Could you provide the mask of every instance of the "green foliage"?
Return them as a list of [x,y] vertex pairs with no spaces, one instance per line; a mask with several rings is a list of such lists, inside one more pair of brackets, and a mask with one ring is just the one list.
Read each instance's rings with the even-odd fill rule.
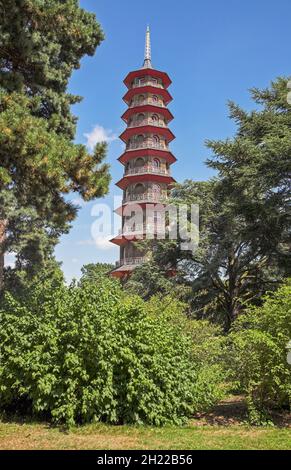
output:
[[[279,78],[266,90],[252,90],[252,95],[257,109],[249,113],[230,102],[230,116],[238,126],[234,138],[223,141],[208,141],[207,145],[212,149],[214,156],[206,163],[219,172],[216,178],[206,182],[196,182],[188,179],[182,184],[175,185],[171,200],[172,204],[198,204],[200,212],[200,237],[198,249],[193,253],[180,250],[180,239],[173,247],[173,241],[159,242],[159,249],[154,252],[152,264],[147,271],[139,271],[140,279],[134,274],[135,288],[141,291],[143,279],[146,285],[145,291],[148,297],[157,292],[168,292],[178,290],[183,284],[191,311],[196,318],[207,318],[222,324],[227,332],[234,321],[242,312],[247,304],[260,305],[262,294],[277,287],[290,272],[290,225],[291,119],[290,106],[287,102],[287,79]],[[166,274],[168,269],[173,267],[177,275],[169,281]],[[147,291],[153,287],[152,293]]]
[[[26,268],[34,273],[51,255],[60,235],[68,232],[72,220],[76,217],[77,210],[65,197],[70,191],[79,193],[86,201],[102,196],[107,192],[110,178],[107,165],[103,163],[106,152],[106,144],[96,146],[92,156],[84,146],[74,144],[76,121],[70,110],[72,104],[79,102],[81,98],[67,93],[68,81],[73,71],[79,68],[82,56],[94,54],[96,48],[104,38],[102,30],[94,15],[80,8],[77,0],[60,1],[56,0],[8,0],[0,3],[0,145],[0,214],[1,228],[4,233],[0,245],[0,256],[7,251],[13,251],[16,255],[18,269]],[[3,283],[3,274],[0,268],[0,291]]]
[[195,355],[191,336],[187,331],[181,304],[170,299],[153,301],[149,305],[138,297],[126,297],[117,282],[106,278],[95,284],[86,281],[80,286],[67,287],[57,282],[52,283],[46,278],[36,282],[20,300],[7,293],[1,309],[0,341],[1,345],[0,386],[0,398],[2,406],[6,407],[12,404],[17,408],[23,400],[31,404],[35,413],[48,412],[54,422],[64,422],[68,425],[78,422],[89,422],[98,420],[110,423],[147,423],[157,425],[169,423],[181,423],[194,412],[210,406],[218,399],[219,393],[217,387],[218,371],[208,370],[199,353]]
[[237,381],[238,388],[247,394],[250,418],[254,422],[263,423],[266,419],[266,410],[270,407],[291,406],[291,367],[287,362],[287,355],[286,346],[291,337],[291,285],[290,281],[271,295],[265,295],[263,306],[249,308],[246,313],[235,322],[228,340],[228,347],[226,351],[227,360],[234,381]]
[[236,123],[238,127],[235,137],[224,141],[208,141],[207,145],[213,150],[214,156],[208,161],[208,165],[218,171],[220,184],[227,196],[232,201],[234,213],[244,221],[242,237],[247,240],[253,251],[258,253],[261,258],[266,257],[268,265],[280,266],[285,276],[290,274],[291,259],[290,248],[290,230],[291,154],[291,106],[287,100],[288,89],[287,84],[290,78],[280,77],[269,86],[266,90],[252,89],[251,94],[258,109],[248,113],[232,102],[229,103],[230,116]]
[[6,220],[6,228],[4,249],[17,253],[17,262],[21,268],[27,260],[31,269],[36,268],[50,255],[61,234],[67,232],[71,222],[76,216],[76,208],[64,198],[69,191],[79,192],[85,200],[103,195],[109,183],[108,166],[102,163],[106,149],[104,145],[97,146],[94,155],[89,155],[83,145],[76,145],[57,133],[49,129],[49,124],[46,120],[31,115],[31,100],[19,94],[8,95],[0,91],[0,157],[1,161],[0,190],[0,220]]
[[80,101],[80,97],[72,95],[66,92],[68,81],[73,71],[79,68],[82,57],[86,55],[93,55],[96,48],[104,38],[103,32],[94,14],[90,13],[79,7],[79,0],[6,0],[0,2],[0,41],[1,45],[0,54],[0,86],[9,92],[17,92],[36,97],[33,113],[50,121],[50,128],[70,139],[74,137],[75,132],[76,118],[70,114],[70,106]]
[[80,280],[80,284],[82,284],[86,282],[89,282],[95,284],[102,282],[103,278],[108,275],[108,273],[114,269],[114,265],[107,263],[89,263],[91,264],[84,265],[81,270],[82,275]]

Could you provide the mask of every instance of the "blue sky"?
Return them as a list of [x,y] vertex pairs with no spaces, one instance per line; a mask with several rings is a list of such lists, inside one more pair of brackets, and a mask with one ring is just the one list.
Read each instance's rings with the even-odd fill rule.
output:
[[170,147],[179,161],[172,167],[173,175],[179,183],[188,178],[201,181],[211,177],[212,173],[203,163],[210,154],[204,145],[205,139],[222,139],[233,134],[235,129],[232,122],[228,119],[227,100],[232,99],[248,110],[253,106],[247,90],[253,86],[265,87],[278,76],[290,74],[291,0],[160,0],[148,0],[141,2],[130,0],[81,0],[82,7],[95,13],[104,30],[106,37],[93,58],[83,58],[81,69],[74,73],[70,82],[70,92],[83,96],[83,101],[74,107],[74,112],[79,118],[76,142],[87,143],[86,134],[90,134],[95,127],[95,137],[105,135],[110,140],[107,160],[111,166],[112,182],[109,195],[105,198],[85,204],[75,195],[70,198],[81,205],[78,217],[68,235],[63,236],[56,250],[56,258],[63,263],[63,269],[68,280],[79,276],[82,265],[92,262],[114,262],[118,257],[118,248],[105,244],[94,245],[90,229],[96,218],[91,214],[94,204],[103,202],[113,207],[112,198],[120,193],[114,184],[122,176],[122,166],[117,161],[124,147],[116,137],[122,132],[124,125],[120,117],[126,107],[122,99],[125,92],[123,80],[129,71],[138,69],[142,65],[146,24],[150,24],[152,40],[152,59],[154,67],[167,72],[173,81],[170,91],[174,99],[169,106],[175,117],[170,126],[177,138]]

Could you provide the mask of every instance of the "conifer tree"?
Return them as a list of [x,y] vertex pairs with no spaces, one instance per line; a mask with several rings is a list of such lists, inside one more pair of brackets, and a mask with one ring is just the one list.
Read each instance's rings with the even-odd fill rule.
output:
[[[39,263],[51,254],[60,235],[68,231],[70,223],[76,216],[77,210],[65,197],[71,191],[77,192],[86,200],[104,195],[107,191],[110,178],[107,165],[103,163],[106,152],[106,145],[98,145],[91,156],[84,146],[73,144],[77,119],[71,114],[70,106],[82,99],[67,92],[68,81],[73,71],[80,67],[80,61],[84,55],[92,55],[103,39],[103,33],[94,15],[80,8],[78,0],[0,0],[0,188],[0,258],[6,250],[16,252],[17,265],[37,270]],[[0,284],[3,283],[3,273],[0,265]]]

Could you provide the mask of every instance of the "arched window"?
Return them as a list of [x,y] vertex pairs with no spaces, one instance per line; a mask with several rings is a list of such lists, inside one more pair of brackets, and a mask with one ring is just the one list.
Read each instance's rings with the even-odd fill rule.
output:
[[154,158],[156,159],[153,159],[153,166],[156,168],[160,168],[160,160],[158,158]]
[[152,100],[154,103],[158,103],[158,101],[159,101],[157,96],[155,95],[152,96]]
[[145,77],[142,77],[138,79],[138,82],[139,86],[143,86],[145,82]]
[[144,160],[141,158],[137,158],[135,161],[135,167],[138,167],[139,168],[144,166]]
[[151,119],[154,125],[157,125],[159,120],[158,115],[154,114],[151,116]]
[[141,113],[141,115],[140,113],[137,117],[137,122],[139,125],[144,121],[145,117],[145,115]]
[[145,98],[144,95],[139,95],[138,98],[138,103],[141,104],[143,103]]
[[142,135],[138,135],[136,139],[137,143],[140,145],[142,145],[144,141],[144,136]]
[[135,195],[140,195],[144,193],[145,189],[143,184],[139,183],[135,185],[134,192]]

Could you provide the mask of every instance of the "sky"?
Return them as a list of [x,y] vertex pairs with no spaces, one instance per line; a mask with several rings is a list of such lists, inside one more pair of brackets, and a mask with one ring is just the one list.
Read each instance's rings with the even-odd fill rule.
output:
[[99,262],[115,262],[118,258],[118,248],[103,238],[94,241],[92,234],[100,208],[95,204],[108,204],[112,213],[114,196],[121,196],[121,191],[113,184],[121,178],[123,167],[117,160],[123,151],[123,145],[118,138],[125,125],[120,117],[126,108],[122,98],[126,90],[123,81],[128,72],[140,68],[143,61],[146,25],[150,25],[152,44],[152,60],[154,68],[167,72],[173,81],[169,90],[174,98],[169,107],[176,118],[169,124],[177,139],[170,146],[178,162],[172,166],[172,174],[179,183],[186,179],[205,180],[213,176],[213,172],[205,165],[205,160],[212,155],[205,145],[205,139],[223,139],[234,136],[235,127],[228,117],[227,100],[233,100],[248,111],[254,107],[247,90],[253,87],[265,88],[277,77],[290,75],[291,15],[291,0],[147,0],[143,2],[131,0],[80,0],[81,7],[95,13],[105,33],[106,39],[97,50],[94,57],[84,57],[80,69],[74,72],[70,81],[69,92],[83,96],[83,101],[72,109],[78,120],[76,142],[86,144],[89,148],[100,140],[108,141],[107,161],[111,167],[112,180],[109,193],[106,197],[85,204],[76,193],[69,198],[81,207],[69,233],[63,236],[55,251],[57,260],[61,262],[67,281],[79,277],[83,264]]

